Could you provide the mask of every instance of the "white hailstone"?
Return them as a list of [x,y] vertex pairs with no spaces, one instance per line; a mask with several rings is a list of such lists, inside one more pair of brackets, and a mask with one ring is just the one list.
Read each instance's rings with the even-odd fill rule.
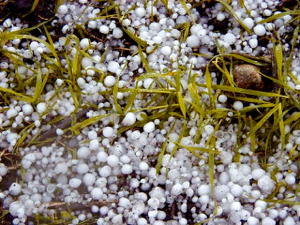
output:
[[87,164],[83,163],[79,164],[78,164],[76,168],[76,172],[79,174],[84,174],[88,172],[89,170],[89,166]]
[[93,150],[97,150],[99,147],[99,141],[95,139],[93,140],[89,143],[89,149]]
[[42,102],[36,105],[38,106],[35,108],[37,108],[37,112],[40,114],[41,114],[46,111],[47,108],[46,105],[47,107],[46,103]]
[[77,150],[77,157],[83,159],[87,159],[90,155],[91,151],[88,147],[83,146],[81,147]]
[[155,125],[154,122],[150,121],[152,122],[149,122],[143,126],[143,128],[144,132],[148,133],[152,133],[155,129]]
[[148,89],[151,85],[152,89],[155,85],[154,80],[151,78],[146,78],[143,82],[143,87],[146,89]]
[[258,40],[255,38],[253,38],[249,40],[249,44],[252,49],[255,49],[258,45]]
[[295,175],[290,173],[291,174],[288,174],[285,178],[286,183],[289,185],[294,185],[296,181]]
[[226,194],[230,192],[230,191],[229,187],[226,185],[218,185],[217,187],[216,185],[215,192],[216,198],[219,202],[220,201],[228,195]]
[[145,17],[146,13],[146,11],[144,7],[139,7],[135,9],[135,15],[142,18],[143,17]]
[[110,61],[108,64],[107,68],[109,72],[114,73],[118,72],[116,71],[120,69],[120,66],[118,62],[114,61]]
[[119,158],[118,157],[114,155],[111,155],[107,157],[107,164],[111,167],[116,167],[119,163]]
[[139,169],[143,171],[145,171],[149,169],[149,165],[145,162],[143,161],[139,163]]
[[198,193],[201,197],[201,195],[205,195],[209,194],[211,190],[209,185],[205,184],[202,184],[198,189]]
[[266,30],[264,26],[265,25],[259,24],[255,26],[253,30],[254,30],[254,33],[258,36],[264,36],[266,34]]
[[37,49],[39,47],[39,43],[35,41],[32,41],[30,44],[31,51],[32,49],[33,51]]
[[128,198],[122,197],[119,199],[119,203],[118,204],[119,206],[124,208],[125,209],[129,209],[131,206],[132,205],[130,200]]
[[257,185],[258,183],[258,187],[263,191],[267,193],[271,193],[274,189],[276,185],[274,181],[275,180],[272,180],[269,176],[265,175],[259,179]]
[[122,122],[123,125],[126,126],[133,126],[131,125],[135,124],[136,120],[136,117],[134,113],[130,112],[129,113],[128,112]]
[[252,170],[251,174],[253,179],[256,180],[258,180],[265,175],[265,171],[262,169],[259,168],[257,169]]
[[93,188],[91,192],[91,197],[95,200],[100,200],[103,195],[103,192],[100,188],[96,187],[97,188]]
[[178,183],[174,185],[171,190],[171,194],[176,196],[181,194],[183,190],[183,188],[181,184]]
[[9,211],[12,216],[17,217],[23,210],[24,212],[24,205],[19,201],[14,201],[16,202],[12,202],[9,206]]
[[99,29],[99,31],[103,34],[108,34],[109,32],[109,27],[105,25],[101,25]]
[[183,218],[182,218],[180,219],[179,220],[179,225],[187,225],[188,223],[187,219]]
[[88,27],[92,29],[96,29],[97,27],[97,22],[93,20],[90,20],[88,23]]
[[296,224],[294,218],[290,216],[288,217],[284,220],[283,225],[295,225]]
[[8,133],[6,137],[7,143],[8,141],[11,145],[15,145],[16,141],[18,138],[18,134],[14,133]]
[[276,223],[277,222],[269,217],[265,217],[264,219],[263,217],[261,224],[264,225],[275,225]]
[[68,13],[68,9],[67,5],[60,5],[58,9],[58,14],[63,15],[64,15]]
[[232,202],[230,206],[230,210],[233,212],[239,212],[242,208],[242,206],[240,202]]
[[133,170],[132,167],[132,165],[126,164],[125,163],[122,167],[121,172],[126,175],[131,174]]
[[60,87],[64,82],[63,80],[58,78],[57,80],[56,78],[56,85]]
[[5,176],[6,175],[8,170],[6,166],[4,165],[6,164],[0,163],[0,176]]
[[20,194],[22,189],[20,184],[16,183],[12,183],[9,189],[10,194],[14,196],[16,196]]
[[22,110],[24,114],[25,115],[29,115],[33,113],[33,106],[32,108],[31,104],[26,104],[22,106]]
[[60,128],[56,129],[56,133],[59,137],[60,136],[64,134],[64,131],[61,129]]
[[150,198],[147,202],[150,207],[154,209],[157,209],[158,208],[160,203],[159,199],[155,198]]
[[88,134],[88,138],[92,140],[97,138],[97,136],[98,136],[96,131],[92,130],[93,131],[89,131]]
[[247,18],[243,20],[243,22],[247,28],[252,29],[254,25],[254,20],[251,18]]
[[259,223],[259,219],[255,217],[250,216],[247,220],[248,225],[258,225]]
[[235,43],[236,42],[236,38],[234,34],[230,33],[227,33],[224,37],[224,41],[230,45]]
[[114,131],[112,127],[104,127],[103,130],[103,136],[107,138],[112,137],[113,137],[114,133]]
[[102,167],[99,171],[99,175],[102,177],[109,177],[111,173],[111,167],[107,166]]
[[90,173],[88,173],[84,175],[83,178],[83,183],[87,186],[91,186],[95,183],[96,179],[94,175]]
[[68,171],[68,165],[66,163],[60,162],[62,163],[58,163],[54,169],[54,172],[57,174],[61,173],[64,174]]
[[93,66],[93,59],[88,57],[83,57],[81,61],[81,64],[84,70],[85,69]]
[[227,97],[226,95],[221,94],[220,96],[219,94],[218,101],[222,103],[226,103],[228,98]]
[[132,207],[132,211],[135,215],[139,215],[143,214],[144,210],[145,210],[145,206],[144,202],[143,202],[139,200],[139,201],[136,202]]
[[255,208],[260,207],[258,208],[265,209],[267,208],[267,202],[266,202],[262,200],[257,200],[255,203]]
[[90,42],[88,38],[83,38],[80,42],[80,47],[83,49],[87,48],[90,44]]
[[8,119],[15,117],[18,115],[18,111],[14,108],[12,108],[8,110],[6,114]]
[[200,38],[199,40],[198,36],[194,35],[190,35],[192,36],[187,37],[186,44],[187,46],[192,48],[199,47],[200,45]]
[[82,180],[77,178],[73,178],[69,180],[69,184],[71,188],[77,188],[81,185],[82,181]]
[[240,101],[235,101],[233,105],[233,108],[238,111],[242,110],[243,108],[243,103]]
[[210,125],[206,125],[204,128],[206,133],[209,135],[212,135],[214,131],[214,127]]
[[106,152],[102,151],[103,152],[99,152],[97,155],[97,160],[100,162],[107,162],[107,160],[108,154]]
[[171,50],[170,46],[166,46],[162,47],[160,51],[163,55],[168,56],[171,54]]
[[105,86],[110,87],[114,86],[116,82],[116,78],[114,76],[108,75],[110,76],[106,76],[104,80],[104,82]]
[[119,28],[117,27],[113,29],[113,37],[117,39],[119,39],[123,37],[123,31]]
[[12,20],[8,18],[9,19],[7,19],[3,22],[3,26],[7,28],[11,26],[12,24]]
[[163,40],[160,36],[154,36],[152,39],[155,44],[161,44]]
[[239,197],[241,196],[243,192],[243,188],[239,185],[238,184],[234,184],[231,188],[230,190],[232,195],[235,197]]

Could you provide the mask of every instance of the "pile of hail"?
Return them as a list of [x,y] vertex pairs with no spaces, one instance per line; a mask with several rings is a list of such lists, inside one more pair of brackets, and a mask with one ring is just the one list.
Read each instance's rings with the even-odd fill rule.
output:
[[[299,17],[297,13],[286,13],[289,1],[269,0],[222,1],[138,0],[96,1],[78,0],[65,2],[59,6],[53,20],[33,30],[19,19],[6,18],[0,26],[0,141],[0,182],[0,198],[3,211],[9,213],[12,224],[35,224],[35,219],[58,221],[67,224],[94,224],[181,225],[201,223],[207,224],[290,225],[299,224],[300,211],[298,182],[299,174],[300,129],[297,121],[300,116],[298,99],[300,87]],[[249,90],[237,87],[231,78],[233,58],[225,59],[225,54],[258,66],[264,73],[263,63],[256,61],[253,57],[272,55],[278,77],[271,77],[275,88],[271,90]],[[12,166],[9,160],[16,160],[16,164]]]

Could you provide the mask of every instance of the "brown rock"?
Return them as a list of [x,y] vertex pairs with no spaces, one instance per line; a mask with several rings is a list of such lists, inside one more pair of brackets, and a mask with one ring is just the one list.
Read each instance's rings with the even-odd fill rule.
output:
[[260,68],[256,66],[248,64],[242,64],[238,65],[235,65],[233,71],[234,80],[237,86],[241,88],[248,89],[259,90],[263,90],[265,85],[261,75],[259,74],[260,70]]

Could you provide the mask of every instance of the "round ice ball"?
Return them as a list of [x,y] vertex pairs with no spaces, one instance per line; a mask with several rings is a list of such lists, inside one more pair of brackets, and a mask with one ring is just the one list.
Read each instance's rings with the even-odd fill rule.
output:
[[113,137],[114,133],[114,131],[112,127],[104,127],[103,130],[103,136],[109,138],[109,137]]
[[134,113],[130,112],[129,113],[128,112],[122,122],[123,125],[126,126],[132,126],[136,121],[136,117]]
[[91,186],[95,183],[96,179],[94,175],[90,173],[88,173],[84,175],[83,178],[83,183],[87,186]]
[[16,196],[20,194],[21,193],[21,189],[22,189],[20,184],[16,183],[12,183],[9,189],[9,191],[11,195]]
[[91,150],[87,147],[83,146],[81,147],[77,150],[77,154],[78,158],[85,159],[87,159],[89,156],[91,152]]
[[116,78],[114,76],[108,75],[110,76],[105,77],[104,82],[105,86],[110,87],[114,86],[116,82]]
[[154,122],[150,121],[152,122],[148,122],[148,123],[144,125],[143,129],[146,133],[150,133],[154,131],[155,127],[155,126]]
[[82,181],[82,180],[77,178],[73,178],[69,180],[69,184],[71,188],[77,188],[81,185]]
[[96,200],[100,200],[103,195],[103,192],[100,188],[96,187],[97,188],[93,188],[91,192],[91,197]]
[[20,210],[24,209],[24,207],[22,203],[18,201],[14,201],[16,202],[12,202],[9,206],[9,211],[12,216],[17,217],[20,211]]
[[118,62],[114,61],[110,61],[108,64],[107,68],[109,72],[114,73],[116,73],[119,68],[120,70],[120,66]]
[[224,37],[224,41],[230,45],[235,43],[236,42],[236,38],[234,34],[230,33],[227,33]]
[[265,25],[259,24],[255,26],[254,29],[254,33],[258,36],[264,36],[266,34],[266,30],[264,26]]

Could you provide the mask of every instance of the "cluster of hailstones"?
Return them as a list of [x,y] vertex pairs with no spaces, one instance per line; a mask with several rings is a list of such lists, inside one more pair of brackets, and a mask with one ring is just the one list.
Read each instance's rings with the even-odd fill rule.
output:
[[[182,145],[191,145],[203,148],[211,135],[217,135],[216,147],[220,152],[216,159],[221,162],[215,169],[215,187],[213,193],[209,178],[206,160],[209,156],[204,152],[202,160],[180,147],[173,156],[174,142],[179,140],[182,124],[180,120],[169,137],[159,176],[156,172],[155,163],[150,157],[158,155],[174,120],[172,116],[163,125],[164,129],[158,129],[159,120],[147,122],[142,130],[129,130],[124,137],[117,137],[117,130],[122,126],[130,126],[144,119],[140,113],[128,113],[121,122],[117,116],[106,117],[100,124],[83,129],[81,134],[68,141],[67,146],[63,147],[56,143],[40,148],[34,146],[20,149],[22,157],[21,165],[26,172],[22,176],[23,182],[19,181],[12,183],[8,190],[3,190],[0,194],[4,208],[8,208],[11,215],[15,217],[12,224],[25,224],[28,217],[38,214],[52,215],[56,211],[48,208],[54,202],[62,202],[72,205],[78,204],[81,208],[72,212],[72,225],[93,217],[97,218],[97,224],[187,224],[201,222],[213,215],[215,207],[214,200],[217,204],[217,215],[211,221],[216,224],[238,224],[245,220],[250,225],[260,224],[267,225],[282,221],[286,225],[299,223],[300,207],[296,205],[289,207],[264,201],[276,188],[276,184],[270,173],[261,168],[251,150],[251,143],[247,142],[239,151],[241,155],[240,163],[233,163],[234,154],[231,150],[237,139],[238,124],[223,127],[216,133],[212,125],[205,125],[199,144],[195,144],[193,140],[198,128],[197,117],[188,123],[189,135],[180,140]],[[280,12],[272,12],[278,1],[246,0],[244,5],[251,10],[249,15],[239,7],[238,1],[233,1],[231,5],[245,25],[254,32],[251,36],[245,32],[241,41],[241,28],[222,8],[221,3],[206,11],[207,16],[202,16],[188,4],[190,16],[179,1],[168,1],[168,8],[172,13],[167,16],[167,8],[159,1],[155,6],[151,0],[144,6],[144,2],[119,0],[119,6],[122,14],[135,5],[137,5],[122,22],[123,26],[148,44],[144,53],[151,69],[162,72],[169,68],[176,70],[182,64],[193,71],[208,63],[202,56],[192,56],[192,50],[198,47],[200,53],[210,55],[216,44],[215,40],[229,52],[234,50],[255,54],[273,47],[271,43],[266,46],[259,46],[258,37],[270,34],[275,29],[280,36],[285,32],[285,24],[293,18],[288,15],[266,24],[258,23],[264,18]],[[124,57],[110,47],[127,47],[123,42],[124,32],[114,20],[97,18],[100,9],[87,5],[87,0],[79,0],[78,2],[66,3],[60,6],[53,24],[62,24],[62,32],[67,35],[78,25],[84,26],[88,29],[97,30],[108,38],[105,43],[90,40],[86,38],[80,40],[80,48],[92,57],[83,57],[81,62],[82,72],[88,76],[77,80],[84,101],[99,103],[99,111],[88,111],[87,117],[107,114],[106,109],[113,105],[97,92],[111,89],[116,84],[116,76],[120,76],[119,88],[136,86],[130,79],[136,72],[141,73],[145,72],[139,55]],[[0,125],[5,128],[13,121],[11,128],[23,127],[25,122],[34,122],[35,128],[30,135],[34,135],[42,128],[46,130],[52,128],[42,126],[46,116],[47,107],[52,103],[57,102],[49,115],[54,116],[60,115],[68,116],[76,109],[70,92],[65,91],[60,98],[52,98],[56,88],[64,84],[63,77],[56,80],[55,85],[46,85],[45,101],[34,106],[13,100],[8,110],[0,113]],[[276,199],[289,199],[298,201],[291,190],[297,190],[296,177],[298,166],[289,161],[288,156],[276,162],[279,170],[275,175],[277,182],[283,182]],[[29,45],[22,43],[22,48],[14,48],[20,44],[20,39],[16,39],[3,46],[3,49],[20,54],[26,59],[34,58],[41,61],[41,73],[44,75],[52,71],[46,67],[42,54],[51,52],[43,43],[32,41]],[[0,86],[4,88],[13,87],[14,78],[7,72],[14,67],[8,60],[0,63]],[[20,136],[7,128],[1,134],[1,148],[12,150]],[[6,19],[0,27],[0,31],[14,31],[28,27],[19,20]],[[233,27],[224,33],[215,32],[212,26],[207,25],[210,18],[221,22],[228,19]],[[61,38],[53,44],[57,51],[68,51],[69,58],[76,57],[77,49],[65,44],[67,38]],[[192,25],[186,41],[180,42],[181,31],[176,26],[191,21],[191,17],[197,21],[197,25]],[[286,147],[287,151],[292,151],[295,144],[300,145],[300,132],[294,131]],[[32,76],[36,67],[32,65],[25,67],[20,65],[15,71],[26,77]],[[300,77],[299,54],[293,62],[292,71],[295,77]],[[94,77],[96,68],[110,74],[100,83]],[[227,95],[220,95],[218,99],[218,107],[226,107]],[[1,162],[0,175],[2,180],[10,169]],[[137,85],[151,89],[152,79],[146,79]],[[233,104],[233,110],[241,110],[244,106],[240,100]],[[126,94],[119,92],[117,96],[119,100],[126,102]],[[101,53],[108,48],[104,62],[101,62]],[[148,102],[140,101],[135,103],[135,107],[141,107]],[[159,22],[150,21],[151,15],[158,16]],[[300,88],[289,79],[288,85],[294,88]],[[56,133],[60,141],[63,130],[57,129]],[[139,48],[133,44],[130,49],[133,54]],[[67,59],[61,59],[61,65],[67,68]],[[32,95],[35,88],[27,88],[27,94]],[[272,164],[276,161],[275,156],[268,159]],[[183,88],[188,82],[182,79]],[[171,216],[170,208],[176,208]],[[233,115],[228,112],[228,120]],[[286,51],[290,46],[284,45]]]

